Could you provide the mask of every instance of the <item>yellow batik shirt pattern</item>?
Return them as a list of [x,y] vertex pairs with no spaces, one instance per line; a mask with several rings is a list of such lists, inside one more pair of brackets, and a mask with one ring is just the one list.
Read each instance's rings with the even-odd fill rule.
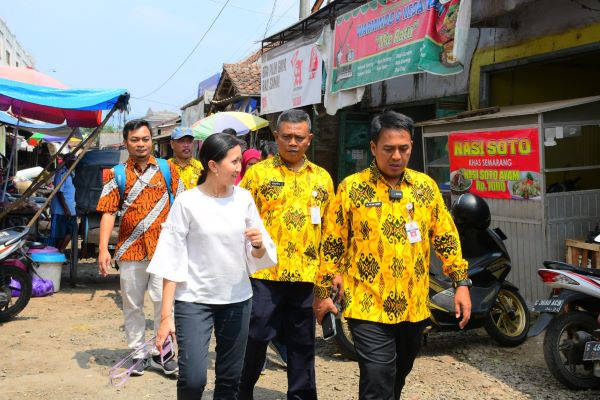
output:
[[[336,196],[332,200],[326,220],[321,256],[322,260],[316,283],[316,297],[325,298],[329,296],[333,277],[340,272],[343,276],[345,317],[390,324],[406,321],[416,322],[429,318],[428,298],[430,242],[443,263],[443,271],[455,281],[467,279],[467,262],[463,259],[457,231],[435,182],[427,175],[407,169],[401,181],[394,189],[387,183],[374,163],[369,168],[348,177],[339,185]],[[413,244],[409,242],[405,224],[415,221],[418,225],[422,241]],[[390,189],[402,190],[401,200],[389,200]]]
[[[255,278],[274,281],[307,282],[314,283],[320,260],[320,247],[324,217],[330,201],[334,194],[333,185],[330,175],[322,168],[310,162],[305,158],[303,166],[296,172],[288,168],[278,156],[260,162],[248,170],[239,185],[250,191],[267,230],[277,246],[278,265],[258,271],[251,276]],[[319,207],[320,224],[313,224],[311,218],[311,207]]]
[[191,189],[197,186],[198,179],[203,169],[202,163],[198,160],[191,158],[189,162],[185,167],[181,167],[178,162],[176,158],[172,158],[168,160],[177,168],[180,177],[186,189]]

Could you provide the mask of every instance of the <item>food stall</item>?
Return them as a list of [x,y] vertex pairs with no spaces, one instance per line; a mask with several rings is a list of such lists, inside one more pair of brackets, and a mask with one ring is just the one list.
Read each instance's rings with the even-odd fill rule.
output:
[[[427,121],[417,124],[422,131],[425,166],[425,172],[435,179],[443,193],[447,195],[471,192],[484,197],[489,205],[492,216],[492,227],[500,227],[508,237],[506,244],[512,258],[513,268],[509,280],[518,286],[528,301],[547,296],[546,290],[536,272],[545,260],[565,260],[567,239],[584,240],[586,236],[600,221],[600,96],[544,103],[469,111],[452,117]],[[591,263],[587,260],[581,260],[583,267]]]

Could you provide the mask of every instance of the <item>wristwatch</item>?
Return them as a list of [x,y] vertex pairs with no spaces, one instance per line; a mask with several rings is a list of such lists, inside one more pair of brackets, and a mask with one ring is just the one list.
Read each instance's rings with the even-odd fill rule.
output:
[[455,289],[461,286],[467,286],[468,288],[472,287],[473,284],[471,279],[467,278],[467,279],[456,281],[455,280],[452,284]]

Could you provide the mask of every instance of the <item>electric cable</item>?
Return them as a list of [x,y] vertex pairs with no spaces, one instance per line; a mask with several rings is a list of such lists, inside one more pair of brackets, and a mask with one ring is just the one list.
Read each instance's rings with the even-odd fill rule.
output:
[[267,36],[266,35],[269,29],[269,27],[273,18],[274,13],[276,8],[277,2],[277,0],[274,0],[272,10],[266,25],[265,30],[263,37],[263,38]]
[[[236,8],[247,12],[251,12],[257,14],[265,15],[269,15],[270,13],[271,12],[266,12],[248,8],[243,7],[231,4],[230,7],[232,8]],[[277,14],[276,17],[286,17],[291,19],[295,19],[294,17],[283,15],[285,14]],[[217,0],[209,0],[214,3],[222,5],[223,4],[221,1]],[[294,5],[296,4],[291,4]]]
[[177,73],[190,58],[202,42],[203,40],[210,31],[215,24],[222,13],[227,6],[230,1],[231,0],[227,0],[208,28],[203,35],[183,61],[171,75],[159,86],[155,89],[149,93],[143,96],[137,97],[139,99],[143,99],[152,95],[157,92],[165,86]]
[[[233,59],[235,55],[239,54],[238,53],[244,46],[247,46],[246,48],[245,53],[251,47],[255,45],[256,43],[260,42],[260,40],[256,40],[250,39],[250,40],[243,43],[226,59]],[[293,3],[279,16],[279,18],[270,26],[276,26],[282,18],[286,16],[289,11],[297,4]],[[256,29],[256,31],[250,36],[254,36],[259,33],[260,27]],[[250,46],[248,46],[247,45],[249,44],[250,42]]]

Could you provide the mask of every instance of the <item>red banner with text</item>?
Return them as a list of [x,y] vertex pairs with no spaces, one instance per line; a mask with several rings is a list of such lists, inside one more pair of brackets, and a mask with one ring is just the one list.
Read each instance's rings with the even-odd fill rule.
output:
[[448,145],[450,166],[450,189],[455,193],[471,192],[482,197],[509,199],[540,199],[540,168],[539,137],[538,130],[534,128],[524,129],[461,133],[463,132],[450,133]]

